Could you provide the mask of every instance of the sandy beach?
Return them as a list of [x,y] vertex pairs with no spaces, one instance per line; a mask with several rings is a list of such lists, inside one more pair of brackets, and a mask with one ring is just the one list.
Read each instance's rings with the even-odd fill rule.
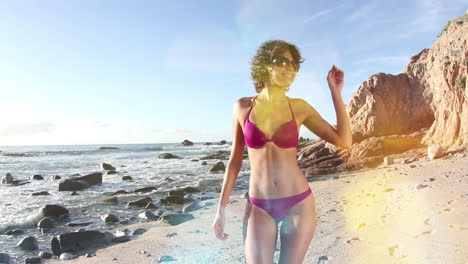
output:
[[[464,157],[447,156],[431,161],[427,158],[407,164],[401,164],[397,159],[393,165],[381,165],[376,168],[320,177],[310,183],[317,204],[317,229],[303,263],[317,263],[320,257],[329,259],[321,263],[381,263],[409,263],[413,264],[444,263],[463,264],[468,263],[468,156],[466,152]],[[162,222],[150,222],[127,226],[131,230],[141,227],[149,229],[146,233],[126,243],[114,244],[108,247],[86,252],[95,252],[96,255],[88,258],[81,256],[72,260],[50,259],[46,263],[92,264],[100,263],[245,263],[242,235],[242,222],[246,200],[239,196],[231,196],[226,212],[226,233],[230,235],[226,241],[217,240],[211,228],[216,211],[218,199],[210,200],[212,204],[192,213],[195,219],[176,226],[171,226]],[[273,263],[278,263],[280,251],[276,250]],[[278,236],[277,249],[281,246]]]

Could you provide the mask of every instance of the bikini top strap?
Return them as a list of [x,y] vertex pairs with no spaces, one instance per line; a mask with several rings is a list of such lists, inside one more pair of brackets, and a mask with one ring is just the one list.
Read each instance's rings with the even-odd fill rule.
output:
[[288,103],[291,110],[292,115],[293,117],[293,119],[295,119],[294,112],[291,106],[290,100],[288,96],[287,99],[288,97]]
[[255,97],[254,95],[253,101],[251,105],[248,113],[250,113],[250,112],[255,104],[255,100],[258,95],[256,95]]
[[255,103],[255,98],[257,97],[256,95],[253,99],[253,101],[248,112],[244,121],[245,122],[247,122],[248,118],[249,120],[250,113]]

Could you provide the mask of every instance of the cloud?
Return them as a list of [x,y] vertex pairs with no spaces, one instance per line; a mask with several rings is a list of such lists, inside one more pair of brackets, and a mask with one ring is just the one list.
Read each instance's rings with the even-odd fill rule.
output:
[[340,6],[333,8],[322,10],[308,17],[303,20],[304,23],[308,23],[319,18],[324,16],[330,13],[343,6],[344,5],[340,5]]
[[359,5],[349,16],[344,17],[343,21],[348,22],[353,22],[358,20],[363,19],[367,20],[374,10],[378,7],[377,2],[369,2],[363,5]]

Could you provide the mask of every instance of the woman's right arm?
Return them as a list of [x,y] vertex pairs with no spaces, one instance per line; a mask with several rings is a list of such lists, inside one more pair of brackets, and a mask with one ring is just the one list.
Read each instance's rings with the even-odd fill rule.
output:
[[232,148],[229,160],[227,164],[221,193],[218,206],[218,210],[224,210],[228,201],[233,188],[237,179],[240,170],[242,166],[243,155],[245,143],[242,128],[239,121],[242,103],[240,98],[234,105],[232,117],[232,129],[233,135]]

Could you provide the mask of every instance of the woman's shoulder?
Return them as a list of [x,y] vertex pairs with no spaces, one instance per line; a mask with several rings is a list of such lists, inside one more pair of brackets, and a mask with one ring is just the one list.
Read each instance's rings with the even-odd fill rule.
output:
[[247,97],[243,97],[239,98],[236,102],[236,104],[238,104],[240,108],[249,107],[250,107],[253,102],[253,98],[256,96],[249,96]]
[[288,97],[292,105],[299,108],[300,107],[304,105],[305,101],[304,99],[300,98],[294,98]]

